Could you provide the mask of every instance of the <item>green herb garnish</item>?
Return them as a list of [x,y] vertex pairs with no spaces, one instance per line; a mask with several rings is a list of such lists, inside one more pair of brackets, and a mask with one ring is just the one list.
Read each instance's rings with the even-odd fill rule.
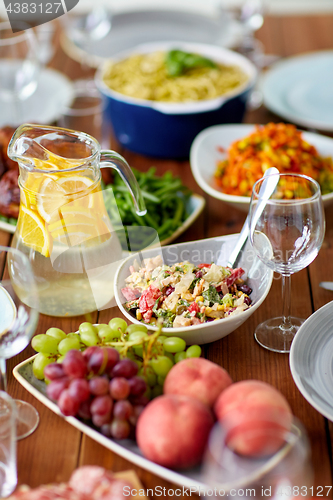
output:
[[180,76],[185,73],[189,70],[196,68],[205,67],[216,68],[217,64],[213,61],[205,57],[198,54],[191,53],[185,52],[181,50],[170,50],[166,55],[165,62],[167,70],[167,74],[172,77]]

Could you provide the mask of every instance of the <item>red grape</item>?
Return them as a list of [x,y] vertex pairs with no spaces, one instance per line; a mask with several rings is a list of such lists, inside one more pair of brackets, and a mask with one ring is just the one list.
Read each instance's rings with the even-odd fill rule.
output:
[[102,396],[98,396],[94,398],[90,406],[90,410],[92,414],[105,415],[111,412],[112,411],[113,403],[112,399],[108,395],[104,395]]
[[130,425],[128,421],[126,420],[121,420],[116,418],[112,420],[110,427],[111,436],[116,439],[125,439],[129,436],[130,432]]
[[65,373],[69,376],[73,378],[84,378],[87,372],[87,367],[86,362],[81,352],[77,350],[69,350],[66,354],[64,359],[62,363]]
[[62,392],[64,390],[69,386],[70,380],[68,377],[63,377],[63,378],[52,381],[51,381],[49,385],[47,385],[46,390],[47,396],[51,399],[56,401],[59,399],[60,395]]
[[92,416],[90,409],[91,401],[90,399],[87,400],[81,403],[78,412],[78,416],[83,419],[86,420],[90,420]]
[[118,400],[123,399],[127,399],[130,393],[130,387],[127,379],[122,377],[114,377],[110,382],[109,387],[109,391],[112,398]]
[[131,415],[132,415],[133,411],[133,407],[129,401],[127,400],[120,400],[115,402],[113,410],[113,414],[115,418],[123,420],[128,420]]
[[91,356],[99,347],[97,346],[89,346],[88,348],[84,350],[83,355],[84,359],[88,362]]
[[80,403],[85,401],[89,398],[90,394],[89,385],[88,381],[85,379],[75,379],[73,380],[72,380],[69,386],[68,391],[71,397],[76,400]]
[[92,395],[98,396],[108,394],[109,388],[109,382],[108,378],[96,376],[96,377],[91,378],[89,381],[89,388]]
[[111,412],[108,413],[104,415],[100,415],[96,413],[92,415],[92,420],[93,424],[97,427],[101,427],[101,426],[106,424],[110,424],[111,420]]
[[138,376],[135,376],[129,379],[130,393],[130,394],[136,396],[140,396],[144,394],[147,388],[147,384],[143,378]]
[[136,375],[137,375],[138,369],[138,365],[132,360],[128,358],[124,358],[119,361],[114,367],[111,373],[112,378],[113,377],[123,377],[128,379]]
[[44,371],[44,377],[47,379],[52,381],[61,378],[65,376],[65,372],[64,372],[62,364],[60,363],[55,362],[45,366]]
[[138,419],[145,407],[146,406],[141,405],[137,405],[133,407],[133,412],[131,416],[129,418],[129,422],[134,426],[136,426]]
[[79,403],[70,396],[68,389],[66,389],[62,391],[58,400],[58,405],[63,415],[68,416],[75,416],[77,413],[79,409]]

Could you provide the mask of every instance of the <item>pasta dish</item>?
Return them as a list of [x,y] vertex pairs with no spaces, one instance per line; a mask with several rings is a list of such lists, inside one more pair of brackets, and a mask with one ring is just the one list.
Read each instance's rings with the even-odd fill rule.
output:
[[[171,64],[168,66],[168,53],[163,51],[158,51],[147,54],[135,54],[123,60],[116,62],[110,62],[105,68],[103,78],[105,84],[111,89],[127,96],[148,100],[170,102],[189,102],[216,98],[248,81],[248,77],[239,67],[215,63],[195,54],[187,54],[181,51],[170,51],[176,54],[186,54],[189,65],[179,75],[177,71],[170,75]],[[176,64],[172,65],[178,69]],[[205,65],[202,61],[206,61]]]

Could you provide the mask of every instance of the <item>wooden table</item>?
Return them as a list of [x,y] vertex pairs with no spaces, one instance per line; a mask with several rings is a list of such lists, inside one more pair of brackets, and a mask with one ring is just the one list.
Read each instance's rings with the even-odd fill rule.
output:
[[[290,404],[294,413],[304,424],[310,437],[315,474],[314,487],[332,486],[332,445],[333,425],[307,403],[297,388],[290,373],[288,355],[272,353],[260,347],[252,336],[257,323],[281,313],[281,280],[275,280],[265,302],[242,327],[222,340],[206,345],[203,350],[204,356],[224,367],[235,381],[246,379],[260,379],[271,384],[282,392]],[[8,361],[9,385],[8,390],[13,397],[30,401],[37,409],[40,415],[40,424],[34,434],[18,443],[18,482],[34,487],[44,483],[67,480],[74,469],[81,464],[97,464],[114,471],[135,469],[144,486],[149,489],[158,486],[173,487],[168,483],[147,471],[133,465],[87,437],[42,405],[17,383],[10,372],[15,365],[33,354],[30,345],[23,353]],[[264,43],[266,52],[284,56],[294,55],[308,51],[333,48],[333,14],[316,16],[267,17],[257,37]],[[194,181],[188,161],[176,161],[142,157],[119,148],[115,142],[111,146],[125,156],[131,166],[144,170],[155,164],[160,175],[168,169],[182,178],[183,182],[196,192],[205,196],[206,204],[204,212],[197,221],[178,241],[187,241],[239,232],[246,215],[229,207],[203,193]],[[323,305],[333,299],[333,294],[318,287],[320,280],[333,280],[333,206],[326,210],[327,226],[325,240],[318,257],[309,267],[292,277],[292,314],[306,318]],[[72,78],[92,73],[71,60],[59,49],[51,62],[52,66],[66,73]],[[43,333],[49,326],[57,326],[68,332],[76,330],[84,318],[57,319],[41,315],[37,333]],[[250,123],[263,123],[280,120],[263,107],[246,115],[245,122]],[[107,322],[111,317],[120,315],[117,308],[92,315],[92,321]],[[0,232],[0,245],[9,245],[12,237],[4,232]]]

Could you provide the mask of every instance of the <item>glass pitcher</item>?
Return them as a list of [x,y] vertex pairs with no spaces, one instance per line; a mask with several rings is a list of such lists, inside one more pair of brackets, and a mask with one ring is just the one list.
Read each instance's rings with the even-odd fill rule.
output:
[[[8,148],[8,154],[11,159],[18,162],[20,171],[19,180],[21,199],[18,221],[12,245],[26,254],[30,260],[38,286],[39,312],[53,316],[75,316],[109,307],[113,297],[113,277],[122,257],[122,249],[104,205],[100,168],[111,167],[119,173],[130,191],[137,215],[144,215],[146,210],[140,190],[134,175],[124,158],[114,151],[101,151],[100,146],[94,138],[84,133],[53,127],[24,124],[15,131]],[[29,304],[29,290],[16,290],[22,301]]]

